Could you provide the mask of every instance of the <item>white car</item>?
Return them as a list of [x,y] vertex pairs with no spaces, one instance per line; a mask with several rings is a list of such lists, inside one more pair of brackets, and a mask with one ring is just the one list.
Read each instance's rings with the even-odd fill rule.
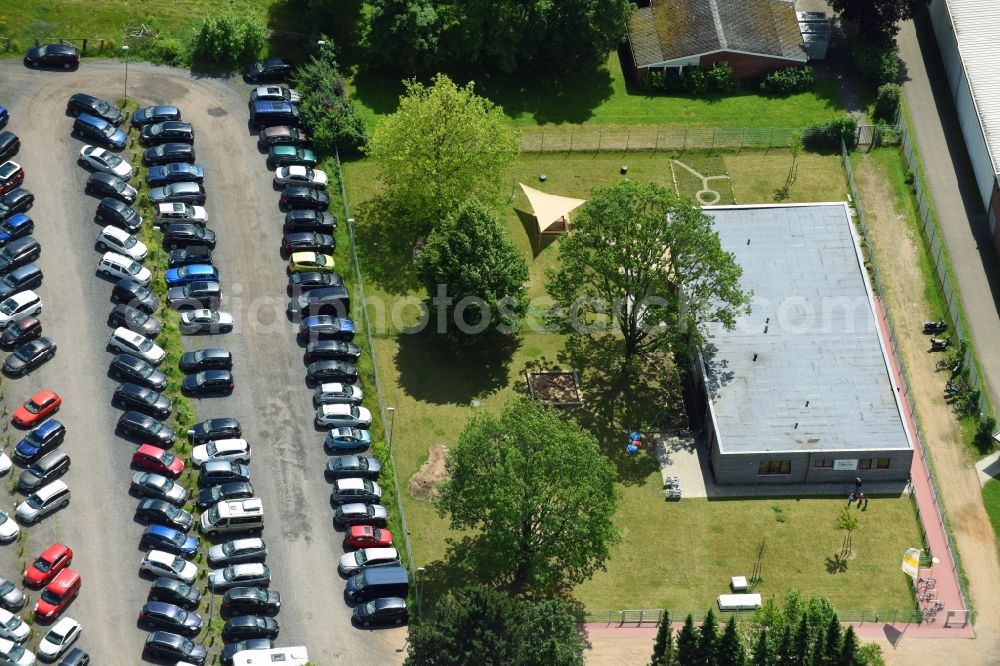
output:
[[228,333],[233,329],[234,319],[231,313],[201,308],[194,310],[182,312],[180,316],[180,329],[183,334],[191,334],[200,332],[217,333]]
[[199,467],[206,462],[214,460],[231,461],[245,463],[249,461],[251,456],[251,447],[245,439],[223,439],[213,441],[193,448],[190,458],[193,465]]
[[328,183],[327,175],[323,171],[299,165],[279,167],[275,172],[274,181],[275,185],[281,186],[288,185],[296,185],[315,188],[326,188]]
[[12,461],[8,455],[0,450],[0,476],[6,475],[11,469],[13,465]]
[[148,287],[152,278],[152,273],[140,263],[125,255],[109,251],[103,254],[97,265],[97,273],[109,276],[116,281],[122,279],[132,279],[138,282],[144,287]]
[[164,360],[165,354],[164,350],[147,338],[124,327],[117,327],[109,338],[108,347],[121,352],[137,356],[154,365],[159,365]]
[[313,400],[315,406],[326,404],[349,404],[356,405],[361,403],[363,399],[363,391],[359,385],[348,384],[336,382],[329,382],[319,385],[315,390]]
[[195,581],[197,574],[197,565],[184,559],[179,556],[159,550],[149,550],[140,565],[140,571],[145,571],[155,576],[162,576],[181,581],[187,584],[191,584]]
[[18,537],[20,530],[18,525],[15,520],[11,519],[6,512],[0,511],[0,542],[9,543],[13,541]]
[[372,416],[370,411],[364,407],[347,404],[321,404],[316,408],[315,423],[320,427],[342,427],[366,429],[370,426]]
[[109,225],[104,227],[97,237],[96,244],[98,250],[102,252],[111,251],[120,255],[124,255],[137,262],[143,261],[148,253],[148,248],[133,235],[120,228],[113,225]]
[[281,86],[259,86],[251,92],[251,101],[285,101],[298,104],[301,100],[301,96],[296,90]]
[[346,576],[350,576],[358,572],[363,568],[399,564],[400,560],[400,555],[397,548],[365,548],[344,554],[340,559],[339,568],[340,573]]
[[133,172],[132,166],[119,156],[105,149],[90,145],[85,145],[80,152],[79,163],[99,171],[112,174],[124,180],[129,180]]
[[0,303],[0,329],[5,328],[16,320],[26,316],[36,315],[42,311],[43,305],[41,298],[33,291],[29,290],[25,290],[14,294],[1,302]]
[[17,506],[16,515],[21,522],[29,524],[34,523],[53,512],[70,505],[71,493],[66,483],[60,480],[55,480],[40,488]]
[[44,635],[37,648],[39,657],[46,661],[53,661],[69,648],[80,636],[82,629],[81,625],[75,619],[68,617],[63,617]]
[[36,662],[34,654],[22,646],[10,640],[6,639],[0,638],[0,656],[5,658],[5,663],[18,666],[33,666]]
[[0,608],[0,637],[20,643],[26,640],[30,634],[30,627],[18,616],[5,609]]
[[194,223],[203,226],[208,222],[208,215],[206,209],[201,206],[197,206],[181,203],[161,203],[154,206],[154,216],[157,225],[163,225],[178,222]]

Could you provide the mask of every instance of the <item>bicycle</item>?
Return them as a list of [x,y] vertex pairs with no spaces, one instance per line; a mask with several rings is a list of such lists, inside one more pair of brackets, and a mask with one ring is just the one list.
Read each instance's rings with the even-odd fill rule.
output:
[[937,610],[933,609],[923,609],[921,613],[922,620],[926,622],[935,622],[936,618]]
[[918,591],[925,592],[932,590],[936,585],[936,578],[919,578],[917,584]]
[[936,590],[931,589],[920,593],[918,597],[920,601],[931,601],[936,599]]

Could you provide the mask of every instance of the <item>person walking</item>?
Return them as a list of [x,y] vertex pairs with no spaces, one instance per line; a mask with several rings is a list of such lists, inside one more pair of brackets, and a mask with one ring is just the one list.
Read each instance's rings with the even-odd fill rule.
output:
[[849,494],[848,499],[848,508],[852,505],[855,500],[855,494],[853,491]]
[[862,480],[860,477],[856,477],[856,492],[860,492],[860,490],[862,486]]
[[862,510],[866,510],[868,505],[868,497],[865,496],[863,500],[863,505]]

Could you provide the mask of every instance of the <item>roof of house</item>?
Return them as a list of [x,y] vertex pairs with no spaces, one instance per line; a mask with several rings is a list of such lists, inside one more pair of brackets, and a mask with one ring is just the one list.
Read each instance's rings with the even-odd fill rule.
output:
[[790,205],[705,207],[706,214],[712,215],[724,249],[734,254],[743,271],[742,286],[753,291],[752,312],[739,318],[733,331],[711,324],[703,355],[711,411],[721,453],[906,450],[913,446],[905,428],[882,337],[874,315],[873,298],[848,209],[845,203]]
[[629,39],[637,67],[664,66],[673,61],[719,52],[737,52],[806,62],[807,58],[793,3],[789,0],[651,0],[651,6],[638,8],[630,20]]

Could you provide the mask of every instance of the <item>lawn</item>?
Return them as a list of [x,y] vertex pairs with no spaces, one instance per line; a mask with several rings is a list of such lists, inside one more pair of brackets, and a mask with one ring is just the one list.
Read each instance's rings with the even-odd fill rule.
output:
[[[463,549],[463,534],[452,533],[429,501],[415,499],[408,489],[409,480],[428,459],[428,450],[436,444],[451,445],[475,410],[497,411],[510,397],[525,394],[523,374],[526,367],[579,367],[588,405],[573,415],[593,433],[618,470],[622,499],[618,517],[624,541],[615,548],[607,570],[574,591],[577,600],[589,609],[670,607],[703,611],[724,588],[728,576],[750,573],[758,538],[767,538],[762,594],[780,596],[790,587],[830,596],[841,609],[911,608],[910,594],[902,576],[895,576],[901,551],[920,539],[909,499],[879,499],[863,518],[878,514],[878,529],[861,529],[856,535],[855,555],[844,572],[828,572],[827,565],[843,541],[832,525],[842,500],[685,501],[679,504],[664,503],[659,473],[648,458],[625,456],[621,442],[622,432],[682,424],[676,406],[681,403],[667,363],[652,367],[640,377],[663,377],[663,385],[619,386],[599,371],[603,342],[582,349],[568,348],[564,337],[537,331],[523,332],[511,349],[498,349],[458,363],[452,349],[424,335],[399,334],[400,326],[414,322],[417,310],[399,304],[423,297],[412,270],[412,241],[402,243],[400,229],[371,229],[362,206],[379,188],[376,165],[363,159],[345,165],[345,179],[357,224],[362,265],[374,320],[376,357],[386,403],[396,408],[393,447],[416,567],[424,566],[428,608],[439,594],[461,582],[460,572],[445,561],[450,552]],[[567,154],[524,154],[497,187],[508,232],[529,260],[531,297],[544,296],[544,273],[558,259],[558,239],[538,240],[530,210],[517,182],[550,192],[585,199],[593,187],[619,182],[621,164],[628,164],[628,178],[647,179],[674,187],[670,154],[571,153]],[[773,203],[775,190],[784,183],[793,158],[788,150],[714,155],[694,153],[677,156],[706,175],[731,175],[732,181],[714,181],[727,198],[734,194],[740,203]],[[798,156],[799,174],[790,190],[789,200],[841,200],[846,188],[838,157],[803,153]]]

